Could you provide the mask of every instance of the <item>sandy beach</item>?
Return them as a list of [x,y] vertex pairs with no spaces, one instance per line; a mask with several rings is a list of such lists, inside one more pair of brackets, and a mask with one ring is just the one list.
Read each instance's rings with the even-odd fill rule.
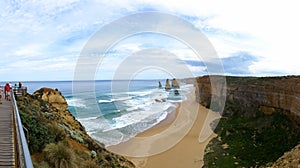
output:
[[159,124],[148,130],[140,134],[128,141],[117,145],[107,147],[108,150],[123,155],[133,162],[138,168],[158,168],[162,167],[183,168],[197,168],[202,167],[203,163],[204,150],[211,138],[215,136],[208,124],[221,116],[220,115],[205,108],[195,101],[194,91],[189,95],[187,100],[179,104],[176,110],[168,115],[166,119]]

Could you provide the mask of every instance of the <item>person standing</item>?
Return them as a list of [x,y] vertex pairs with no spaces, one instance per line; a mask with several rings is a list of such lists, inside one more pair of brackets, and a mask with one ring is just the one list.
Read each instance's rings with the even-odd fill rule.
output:
[[10,100],[10,85],[8,83],[6,84],[4,90],[5,88],[5,98],[6,100]]

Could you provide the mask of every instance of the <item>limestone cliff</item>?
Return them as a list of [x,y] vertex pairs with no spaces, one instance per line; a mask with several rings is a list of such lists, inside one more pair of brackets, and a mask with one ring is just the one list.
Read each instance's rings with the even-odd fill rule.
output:
[[[29,147],[31,152],[35,167],[56,167],[60,165],[59,167],[134,167],[134,165],[123,157],[109,152],[100,144],[95,141],[86,133],[85,129],[75,118],[70,112],[66,101],[59,91],[47,88],[42,88],[31,95],[29,94],[17,98],[17,101],[23,125],[27,130],[27,137],[29,141]],[[64,156],[60,156],[60,152],[65,152]]]
[[58,90],[55,90],[47,88],[42,88],[34,93],[33,95],[37,95],[38,96],[43,100],[49,103],[56,108],[61,112],[68,111],[68,105],[65,99]]
[[[229,118],[239,116],[251,117],[255,118],[263,113],[267,115],[275,114],[279,113],[288,116],[299,128],[300,122],[300,76],[269,77],[232,77],[230,76],[226,77],[226,85],[225,90],[219,89],[215,92],[212,91],[214,86],[212,86],[211,79],[215,80],[213,84],[218,85],[215,79],[219,76],[204,76],[196,78],[196,98],[199,103],[207,107],[211,107],[211,100],[213,96],[220,98],[226,98],[225,107],[223,113],[224,118]],[[273,167],[297,167],[300,162],[299,153],[299,144],[290,151],[285,153],[282,157],[277,160]],[[257,127],[262,127],[258,124],[264,125],[266,123],[257,123]],[[291,131],[290,129],[285,131]]]
[[[226,101],[225,116],[227,113],[226,108],[230,108],[230,104],[240,104],[242,107],[234,112],[241,115],[255,115],[255,111],[259,111],[266,114],[270,114],[274,112],[283,112],[291,117],[299,123],[300,123],[299,116],[300,118],[300,76],[276,77],[233,77],[228,76],[226,79]],[[198,102],[207,107],[210,105],[211,98],[214,94],[211,93],[211,87],[210,78],[207,76],[197,78],[197,86],[196,97]],[[254,110],[254,111],[248,110],[250,109]],[[222,94],[220,93],[218,96]]]

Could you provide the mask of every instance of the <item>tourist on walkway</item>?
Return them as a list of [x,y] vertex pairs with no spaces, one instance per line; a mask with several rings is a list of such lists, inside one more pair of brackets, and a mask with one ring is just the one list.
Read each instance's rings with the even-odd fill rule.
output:
[[5,88],[5,99],[10,101],[10,85],[8,83],[6,84],[4,90]]

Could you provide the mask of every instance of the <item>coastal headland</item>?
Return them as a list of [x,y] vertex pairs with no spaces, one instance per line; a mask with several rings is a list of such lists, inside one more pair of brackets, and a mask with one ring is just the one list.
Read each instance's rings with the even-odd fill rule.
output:
[[104,146],[92,139],[86,132],[84,127],[75,118],[68,109],[68,105],[65,98],[63,96],[60,91],[48,88],[42,88],[31,94],[27,94],[24,96],[17,97],[17,102],[23,126],[27,136],[29,148],[33,162],[34,167],[121,167],[126,168],[135,167],[132,163],[123,157],[112,153],[106,150]]

